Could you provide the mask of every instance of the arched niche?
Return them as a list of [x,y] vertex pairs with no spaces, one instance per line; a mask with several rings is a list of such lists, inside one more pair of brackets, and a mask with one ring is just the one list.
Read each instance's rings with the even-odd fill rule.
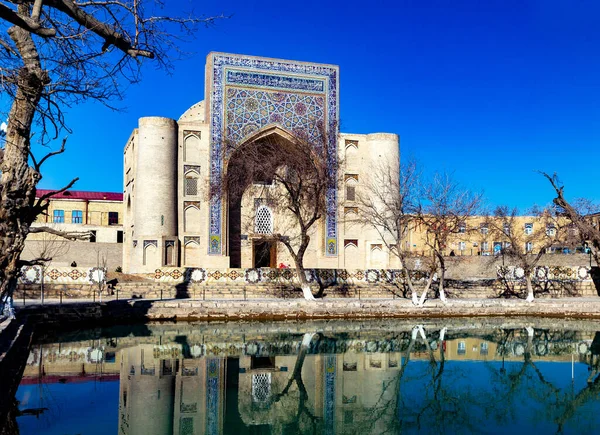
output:
[[184,263],[186,267],[199,267],[201,262],[201,253],[199,241],[194,239],[195,240],[189,240],[185,242],[184,247]]
[[194,134],[189,134],[191,135],[186,136],[184,140],[184,161],[189,162],[196,162],[200,161],[201,151],[201,139]]
[[184,231],[188,233],[201,233],[201,213],[199,207],[196,205],[190,205],[185,208],[184,213]]

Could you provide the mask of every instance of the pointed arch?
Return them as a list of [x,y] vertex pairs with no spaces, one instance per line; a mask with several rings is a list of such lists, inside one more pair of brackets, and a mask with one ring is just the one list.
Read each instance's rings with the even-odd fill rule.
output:
[[187,233],[201,233],[201,214],[199,205],[195,204],[189,204],[184,209],[184,231]]
[[184,161],[188,162],[193,161],[200,161],[201,147],[201,141],[199,136],[195,132],[187,135],[184,139]]
[[357,240],[345,240],[344,247],[344,268],[348,270],[363,269],[364,265],[361,258]]
[[201,252],[200,248],[199,237],[186,237],[184,240],[184,266],[189,267],[194,266],[199,267],[201,262]]
[[345,160],[345,164],[347,168],[351,168],[353,169],[358,167],[359,165],[358,147],[356,141],[346,141],[345,154],[344,156]]
[[370,267],[376,269],[385,269],[387,266],[387,256],[383,248],[382,244],[371,244],[370,249]]

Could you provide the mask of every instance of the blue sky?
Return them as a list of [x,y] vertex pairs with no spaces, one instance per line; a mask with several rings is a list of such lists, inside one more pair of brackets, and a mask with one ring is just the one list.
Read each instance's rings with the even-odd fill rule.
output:
[[[126,111],[117,114],[93,102],[70,109],[66,118],[73,130],[67,153],[48,164],[40,187],[59,188],[75,175],[81,177],[75,189],[122,191],[122,148],[140,116],[165,116],[177,119],[188,107],[204,98],[204,61],[211,50],[336,64],[340,65],[341,131],[354,133],[391,132],[400,134],[402,156],[414,156],[429,170],[453,170],[457,179],[474,190],[483,190],[490,205],[505,204],[525,209],[535,203],[544,204],[552,200],[552,191],[536,170],[559,173],[569,197],[600,199],[600,174],[593,163],[600,160],[600,54],[600,2],[590,0],[468,1],[399,0],[387,2],[332,2],[208,1],[193,5],[197,12],[209,15],[223,12],[234,16],[198,33],[197,39],[183,47],[196,54],[176,64],[176,72],[170,77],[148,63],[142,83],[128,88],[126,100],[118,104]],[[168,2],[173,9],[184,9],[193,3],[189,0]]]

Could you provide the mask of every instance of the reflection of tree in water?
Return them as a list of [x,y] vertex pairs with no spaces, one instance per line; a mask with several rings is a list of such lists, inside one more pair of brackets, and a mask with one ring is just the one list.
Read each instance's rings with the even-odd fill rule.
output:
[[[477,398],[470,389],[460,389],[456,387],[457,380],[466,376],[463,372],[457,369],[447,370],[446,363],[445,334],[447,330],[445,326],[439,333],[432,334],[428,339],[423,328],[418,326],[418,332],[425,345],[427,357],[426,369],[409,379],[405,379],[406,385],[420,382],[423,395],[422,401],[416,404],[409,394],[405,396],[398,394],[399,423],[403,429],[415,429],[432,433],[465,433],[478,432],[478,425],[473,412],[473,406],[478,402]],[[439,351],[437,358],[434,351]]]
[[[497,423],[516,422],[516,409],[526,407],[528,420],[538,422],[555,422],[557,426],[557,433],[563,433],[565,424],[570,423],[581,429],[585,421],[581,418],[573,419],[577,412],[593,399],[597,400],[600,389],[600,383],[597,375],[588,380],[588,385],[577,394],[571,389],[561,388],[548,380],[537,365],[534,356],[545,356],[552,352],[559,353],[567,348],[572,355],[573,346],[576,341],[575,331],[559,331],[535,330],[531,327],[527,327],[523,330],[503,330],[503,340],[499,343],[498,352],[503,358],[500,370],[489,365],[491,386],[487,393],[488,397],[484,401],[490,404],[487,408],[487,415]],[[523,361],[517,369],[511,368],[507,370],[504,366],[504,358],[512,353],[523,357]],[[590,361],[590,369],[598,370],[599,359],[592,354]]]
[[[425,327],[402,325],[396,328],[347,332],[332,332],[297,334],[280,332],[256,337],[256,350],[244,349],[245,363],[252,372],[243,377],[245,395],[235,396],[236,409],[244,418],[234,425],[243,433],[255,433],[267,430],[272,433],[324,433],[332,420],[321,408],[324,402],[334,405],[338,432],[355,434],[412,432],[431,433],[480,433],[483,428],[501,429],[525,422],[533,426],[542,421],[545,429],[550,421],[558,433],[579,429],[579,433],[589,431],[588,422],[594,416],[586,410],[596,408],[600,391],[600,383],[598,379],[600,338],[595,339],[588,353],[589,336],[579,332],[526,328],[472,330],[459,327],[442,328],[443,324],[437,323]],[[587,363],[592,371],[587,386],[569,388],[570,379],[557,380],[556,371],[540,363],[559,355],[567,378],[571,369],[563,361],[585,342],[585,351],[579,351],[579,361]],[[484,340],[497,345],[494,361],[469,362],[470,354],[455,358],[458,339]],[[337,378],[334,402],[321,390],[328,360],[335,360],[339,370],[329,373]],[[183,359],[192,358],[188,347],[199,340],[191,336],[170,334],[169,341],[181,344]],[[255,384],[263,389],[255,395],[254,377],[264,379],[268,376],[269,382]],[[116,340],[106,340],[105,347],[113,351],[118,348]],[[264,361],[250,366],[250,355]],[[51,406],[48,415],[60,411],[60,407]],[[231,371],[237,380],[239,367],[235,366]],[[511,361],[508,365],[500,364],[500,357]],[[213,341],[221,343],[222,338],[217,336]],[[351,414],[351,422],[346,421],[346,414]],[[373,361],[383,364],[372,365]]]
[[318,419],[310,410],[308,404],[309,397],[305,384],[302,377],[302,370],[306,356],[314,339],[320,340],[320,336],[315,333],[306,333],[305,332],[293,370],[286,384],[281,392],[272,397],[271,406],[278,407],[288,415],[295,411],[295,416],[291,423],[285,428],[292,433],[304,433],[308,431],[312,433],[317,433],[317,427]]

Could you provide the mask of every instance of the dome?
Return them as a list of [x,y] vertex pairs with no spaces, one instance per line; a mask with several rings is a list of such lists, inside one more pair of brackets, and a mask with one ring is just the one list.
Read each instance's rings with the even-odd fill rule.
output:
[[178,121],[179,122],[201,122],[201,123],[205,122],[205,106],[204,101],[200,101],[189,108],[186,112],[182,114]]

